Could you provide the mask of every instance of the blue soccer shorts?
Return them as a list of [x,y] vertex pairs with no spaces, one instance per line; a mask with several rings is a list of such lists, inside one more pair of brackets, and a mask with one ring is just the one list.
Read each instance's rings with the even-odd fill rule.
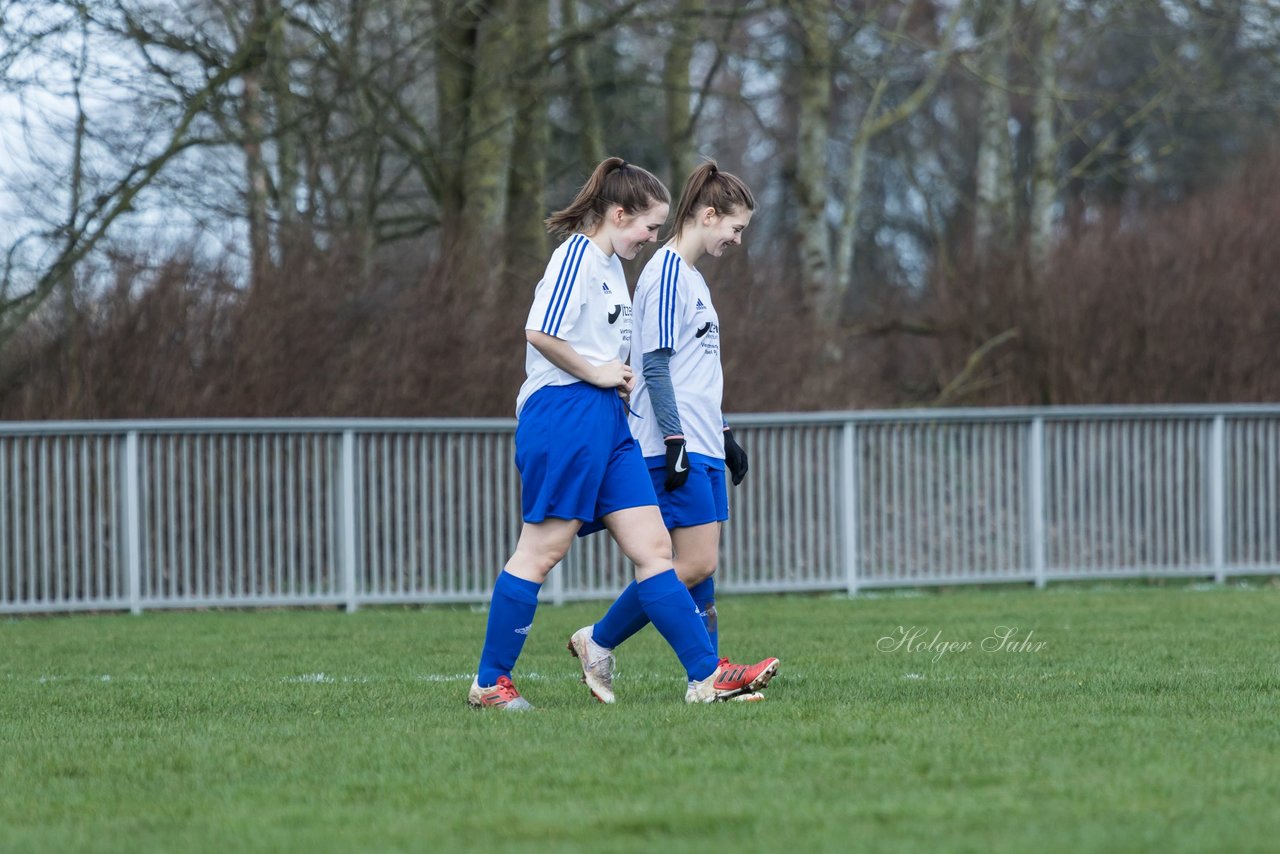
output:
[[724,461],[699,454],[688,454],[688,462],[690,469],[687,482],[673,492],[665,490],[664,483],[666,478],[665,457],[659,456],[646,458],[650,477],[666,527],[672,529],[726,521],[728,517],[728,505]]
[[525,522],[538,523],[548,518],[577,519],[585,522],[577,535],[583,536],[603,529],[602,517],[619,510],[658,504],[640,449],[628,429],[625,408],[615,389],[604,389],[583,382],[562,386],[546,386],[533,393],[521,409],[515,436],[515,459],[522,481],[522,515]]

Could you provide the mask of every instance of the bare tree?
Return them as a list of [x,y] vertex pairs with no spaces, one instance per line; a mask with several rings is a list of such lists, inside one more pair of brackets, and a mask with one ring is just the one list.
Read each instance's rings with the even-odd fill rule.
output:
[[[833,34],[841,20],[831,14],[829,4],[810,2],[788,4],[796,26],[799,49],[796,79],[797,139],[795,153],[796,232],[804,291],[818,325],[829,329],[841,320],[846,295],[852,279],[869,149],[873,140],[921,111],[949,66],[965,3],[956,4],[933,45],[907,38],[907,26],[919,12],[915,1],[900,5],[888,4],[872,11],[892,15],[893,27],[883,39],[883,49],[875,61],[859,62],[856,36],[881,29],[876,18],[852,16],[843,20],[847,33],[838,44]],[[873,80],[856,125],[831,127],[832,117],[837,114],[830,78],[836,68],[856,69],[860,78]],[[904,45],[912,71],[904,76],[887,58],[900,56],[896,49]],[[840,171],[829,151],[833,140],[844,142],[846,166]],[[837,205],[842,211],[838,226],[833,230],[828,211]]]
[[[751,317],[773,320],[801,295],[809,311],[775,341],[781,365],[793,350],[823,365],[799,397],[849,385],[849,361],[882,355],[881,370],[864,372],[903,399],[956,403],[990,395],[1014,348],[1033,348],[1034,327],[1020,310],[1065,276],[1053,260],[1094,222],[1143,223],[1143,213],[1200,196],[1273,135],[1280,120],[1280,9],[1264,0],[1210,4],[1193,0],[912,0],[692,2],[681,0],[182,0],[178,16],[170,0],[13,0],[0,14],[0,115],[7,147],[0,168],[6,186],[0,290],[0,353],[17,328],[73,339],[71,321],[91,319],[102,289],[86,286],[106,259],[146,255],[177,233],[228,272],[191,281],[220,283],[228,310],[297,311],[318,329],[348,328],[305,312],[349,312],[412,343],[422,330],[395,326],[415,296],[432,298],[422,314],[442,317],[442,343],[480,316],[510,326],[503,289],[546,254],[546,208],[606,153],[618,153],[682,179],[701,152],[747,178],[761,200],[746,251],[726,262]],[[459,321],[449,297],[463,281],[441,258],[475,240],[493,250],[467,255],[483,310]],[[1014,253],[1017,276],[973,263],[995,249]],[[270,331],[285,323],[235,326],[207,316],[202,329]],[[301,286],[319,269],[335,276],[320,298]],[[398,382],[432,382],[425,371]]]
[[[929,51],[927,68],[918,78],[918,83],[892,107],[883,108],[883,102],[891,82],[893,72],[892,68],[882,68],[858,125],[850,138],[842,204],[843,211],[835,255],[834,273],[829,301],[834,313],[838,314],[854,275],[854,265],[868,154],[871,142],[922,108],[925,102],[933,93],[949,67],[959,23],[963,18],[964,3],[957,3],[946,23],[936,50]],[[912,0],[901,10],[892,40],[899,43],[903,40],[917,4]]]
[[[182,49],[200,60],[197,67],[170,67],[167,83],[182,92],[182,100],[174,105],[172,121],[157,132],[138,131],[129,150],[113,149],[118,161],[111,164],[112,147],[102,145],[119,134],[116,129],[97,129],[80,95],[85,65],[75,64],[73,95],[75,114],[70,146],[72,153],[66,172],[52,172],[49,179],[69,188],[67,214],[48,234],[30,233],[15,240],[13,248],[32,237],[43,237],[47,248],[38,264],[20,281],[13,264],[15,252],[11,246],[0,304],[0,346],[61,286],[66,287],[78,264],[106,240],[116,222],[134,211],[144,193],[174,161],[193,148],[221,142],[206,135],[203,121],[215,102],[227,96],[238,77],[262,64],[260,45],[266,34],[258,33],[227,55],[219,55],[194,42],[183,42],[170,33],[136,32],[136,9],[121,3],[93,9],[77,3],[45,8],[46,15],[70,11],[84,40],[93,36],[135,48],[143,62],[156,63],[158,54]],[[53,41],[34,40],[28,43],[34,49],[57,49]],[[96,157],[91,170],[87,162],[86,145],[94,140]]]

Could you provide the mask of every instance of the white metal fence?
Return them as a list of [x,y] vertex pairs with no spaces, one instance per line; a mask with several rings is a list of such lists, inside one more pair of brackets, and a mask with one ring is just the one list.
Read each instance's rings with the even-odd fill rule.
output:
[[[505,420],[23,422],[0,425],[0,613],[186,607],[483,601],[514,543],[519,527],[519,482],[512,460],[513,421]],[[1280,573],[1280,406],[945,410],[737,416],[734,430],[751,455],[751,474],[731,495],[731,516],[723,541],[719,588],[726,591],[856,590],[877,587],[1144,576],[1225,576]],[[551,601],[611,597],[630,572],[606,534],[579,540],[543,590]]]

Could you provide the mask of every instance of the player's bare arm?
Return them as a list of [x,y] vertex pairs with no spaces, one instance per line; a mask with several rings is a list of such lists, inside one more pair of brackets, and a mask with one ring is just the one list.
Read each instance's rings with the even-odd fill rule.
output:
[[633,385],[633,373],[631,367],[617,360],[613,360],[594,366],[578,353],[567,341],[536,330],[526,330],[526,340],[555,366],[586,382],[601,388],[616,388],[628,395]]

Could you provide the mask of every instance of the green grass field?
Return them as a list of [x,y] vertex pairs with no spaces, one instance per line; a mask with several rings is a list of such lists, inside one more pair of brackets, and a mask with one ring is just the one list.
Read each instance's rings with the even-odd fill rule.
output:
[[[516,676],[535,713],[472,712],[464,703],[486,621],[480,609],[175,613],[0,620],[0,851],[449,851],[462,849],[568,851],[1275,851],[1280,839],[1280,592],[1274,582],[1250,587],[1132,586],[973,590],[843,597],[725,597],[720,604],[723,649],[738,659],[777,654],[783,666],[764,703],[686,707],[681,669],[651,628],[620,650],[617,706],[603,707],[589,697],[563,644],[569,633],[597,616],[601,604],[541,608]],[[981,647],[1001,626],[1017,628],[999,652]]]

